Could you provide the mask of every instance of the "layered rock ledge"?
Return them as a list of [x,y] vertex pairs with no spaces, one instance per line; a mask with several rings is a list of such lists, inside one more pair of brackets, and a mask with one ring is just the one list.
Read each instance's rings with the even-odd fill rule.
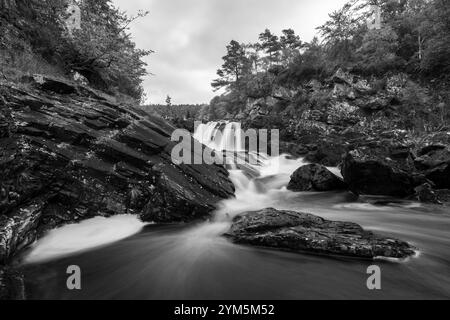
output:
[[138,214],[145,221],[164,222],[185,222],[203,218],[209,215],[219,200],[233,196],[235,187],[228,178],[228,172],[221,166],[199,165],[174,165],[171,159],[171,152],[175,143],[170,141],[174,128],[163,120],[153,116],[138,107],[119,103],[114,98],[84,86],[65,81],[38,76],[24,79],[28,82],[20,87],[2,83],[0,87],[0,264],[5,262],[17,252],[32,243],[45,231],[63,224],[75,222],[95,216],[109,216],[119,214]]
[[402,259],[415,255],[414,248],[407,243],[396,239],[382,237],[364,229],[356,223],[329,221],[314,215],[298,212],[282,211],[270,208],[259,211],[245,213],[235,218],[231,228],[225,235],[235,243],[278,249],[287,250],[299,253],[305,253],[336,255],[368,259],[372,259],[381,257]]

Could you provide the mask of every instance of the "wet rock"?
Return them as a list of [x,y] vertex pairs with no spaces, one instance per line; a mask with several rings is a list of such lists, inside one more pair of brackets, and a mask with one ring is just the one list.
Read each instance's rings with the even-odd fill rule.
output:
[[310,191],[317,191],[321,192],[337,190],[342,190],[347,187],[343,180],[331,172],[323,166],[315,164],[311,164],[302,167],[295,171],[291,178],[290,182],[287,189],[295,192]]
[[433,190],[433,188],[429,183],[425,183],[415,189],[416,195],[416,199],[421,202],[424,203],[438,204],[442,204],[437,193]]
[[443,145],[429,145],[419,150],[417,154],[419,156],[415,160],[415,165],[417,169],[422,170],[426,170],[434,168],[446,164],[450,164],[450,149]]
[[344,180],[349,186],[350,190],[357,194],[370,195],[381,195],[403,197],[415,194],[414,188],[426,182],[425,177],[416,172],[413,165],[413,161],[407,147],[386,146],[386,149],[378,147],[373,148],[369,147],[362,147],[348,153],[344,158],[342,169]]
[[446,206],[450,206],[450,190],[446,189],[442,189],[440,190],[436,190],[435,193],[436,193],[438,198],[440,202]]
[[336,167],[342,162],[342,158],[344,154],[349,150],[345,143],[342,139],[335,139],[330,136],[326,138],[315,137],[315,144],[311,145],[308,153],[306,154],[305,159],[308,162],[319,164],[326,166],[332,167]]
[[415,165],[417,169],[425,171],[426,178],[434,183],[435,187],[438,189],[450,189],[450,148],[444,145],[430,145],[423,148],[417,153],[419,157],[415,159]]
[[[165,121],[137,107],[120,104],[112,97],[75,83],[42,77],[33,77],[27,90],[5,85],[0,87],[0,102],[7,107],[0,107],[0,249],[1,261],[9,258],[47,230],[63,224],[76,222],[96,216],[108,216],[120,214],[140,214],[145,221],[166,222],[190,221],[207,217],[217,202],[234,195],[234,187],[224,167],[212,165],[177,165],[172,162],[171,153],[175,143],[171,141],[171,133],[176,129]],[[35,212],[29,208],[34,204],[40,206]]]
[[406,258],[415,254],[414,248],[407,243],[396,239],[382,237],[365,230],[360,226],[354,223],[329,221],[314,215],[299,212],[281,211],[269,208],[259,211],[245,213],[235,218],[232,226],[225,236],[230,238],[235,243],[287,250],[300,253],[307,252],[307,253],[337,255],[371,259],[379,257],[396,258]]
[[42,213],[43,203],[39,202],[37,203],[20,208],[14,216],[10,217],[4,216],[5,215],[0,216],[0,264],[6,263],[11,256],[17,251],[28,246],[36,240],[37,234],[36,230]]

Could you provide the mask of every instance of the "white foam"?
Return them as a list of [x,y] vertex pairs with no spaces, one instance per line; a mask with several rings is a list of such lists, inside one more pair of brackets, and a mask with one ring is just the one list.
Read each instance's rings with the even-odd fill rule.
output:
[[398,258],[380,257],[382,256],[376,257],[375,256],[374,261],[384,261],[394,263],[407,263],[411,261],[413,259],[418,259],[421,255],[421,251],[417,250],[414,250],[414,255],[410,257],[404,258]]
[[51,231],[34,245],[31,251],[25,258],[25,263],[38,263],[51,260],[105,245],[124,239],[141,231],[146,224],[139,220],[137,216],[129,215],[120,215],[109,218],[98,217],[86,220],[78,224],[67,225]]
[[333,206],[334,209],[347,209],[351,210],[368,211],[391,211],[392,209],[391,207],[387,206],[376,206],[369,203],[347,203],[345,204],[338,204]]

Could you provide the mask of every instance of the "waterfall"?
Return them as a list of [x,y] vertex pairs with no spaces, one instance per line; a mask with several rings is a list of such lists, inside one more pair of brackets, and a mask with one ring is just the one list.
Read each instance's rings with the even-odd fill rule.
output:
[[200,142],[212,149],[223,152],[223,151],[234,152],[245,152],[244,142],[242,138],[242,129],[240,123],[230,122],[211,122],[207,124],[200,124],[197,129],[194,135],[195,139]]
[[[266,154],[259,152],[249,152],[245,150],[245,142],[242,135],[241,124],[234,122],[211,122],[206,124],[200,124],[195,131],[194,138],[208,147],[218,152],[221,152],[234,164],[226,166],[230,173],[230,178],[236,188],[236,198],[223,201],[219,205],[219,209],[216,216],[219,220],[228,218],[246,210],[258,209],[262,209],[266,207],[275,206],[278,201],[290,193],[286,188],[290,180],[290,176],[296,169],[305,164],[302,159],[292,159],[287,155],[272,157]],[[237,161],[239,158],[247,160],[245,165]],[[227,160],[227,165],[231,162]]]

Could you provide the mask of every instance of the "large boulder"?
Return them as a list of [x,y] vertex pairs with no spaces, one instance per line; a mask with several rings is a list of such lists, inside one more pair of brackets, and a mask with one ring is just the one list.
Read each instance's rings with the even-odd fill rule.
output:
[[344,159],[342,167],[342,173],[344,180],[349,186],[350,190],[357,194],[372,195],[382,195],[400,197],[406,197],[414,194],[416,187],[426,182],[426,180],[424,176],[415,171],[413,160],[409,148],[405,146],[392,146],[386,141],[380,141],[380,145],[387,144],[382,147],[361,147],[347,153]]
[[427,178],[429,180],[434,184],[436,188],[441,189],[450,189],[450,148],[444,145],[439,144],[437,145],[430,145],[423,148],[418,152],[418,156],[415,160],[416,167],[420,170],[424,170]]
[[21,249],[31,243],[45,231],[66,223],[72,223],[98,215],[107,216],[126,213],[140,215],[143,220],[158,222],[186,222],[207,217],[218,201],[234,195],[234,187],[224,166],[211,165],[177,165],[172,162],[171,152],[176,143],[170,141],[174,128],[163,120],[152,115],[137,107],[117,103],[114,98],[84,86],[64,81],[37,76],[30,78],[27,90],[6,84],[0,87],[0,212],[0,261],[7,260]]
[[325,167],[317,164],[309,164],[301,167],[295,171],[291,178],[290,182],[287,189],[296,192],[313,191],[317,191],[321,192],[345,189],[347,187],[343,180],[339,177],[334,174]]
[[244,213],[234,219],[232,226],[225,236],[230,238],[235,243],[287,250],[300,253],[305,252],[320,254],[338,255],[370,259],[379,257],[396,258],[406,258],[415,254],[414,248],[407,243],[396,239],[382,237],[365,230],[360,226],[354,223],[329,221],[314,215],[299,212],[281,211],[270,208],[259,211]]

